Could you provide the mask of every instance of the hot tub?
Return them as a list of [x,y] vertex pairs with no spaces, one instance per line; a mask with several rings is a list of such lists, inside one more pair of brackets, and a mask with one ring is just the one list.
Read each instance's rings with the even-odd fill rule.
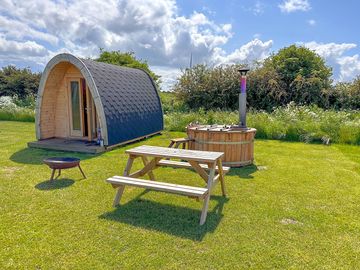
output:
[[189,149],[194,150],[224,152],[223,165],[231,167],[240,167],[252,164],[254,159],[254,138],[257,130],[253,128],[240,128],[236,126],[218,125],[206,125],[190,124],[187,128],[187,135],[190,140],[189,145]]

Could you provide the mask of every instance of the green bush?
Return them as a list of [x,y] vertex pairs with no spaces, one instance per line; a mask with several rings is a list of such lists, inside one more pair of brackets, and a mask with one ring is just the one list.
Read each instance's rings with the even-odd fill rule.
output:
[[[259,63],[252,68],[247,77],[247,103],[251,109],[271,111],[280,106],[285,106],[291,102],[300,105],[315,105],[327,109],[360,109],[360,76],[350,83],[338,83],[332,86],[332,71],[330,67],[326,66],[324,60],[314,52],[304,47],[292,45],[283,49],[267,58],[263,63]],[[242,65],[233,65],[210,67],[203,65],[198,65],[189,69],[185,69],[173,88],[178,101],[184,103],[189,109],[194,110],[201,108],[208,110],[238,110],[239,75],[238,70]]]
[[23,99],[30,95],[31,96],[36,95],[40,81],[41,73],[34,73],[28,68],[21,69],[11,65],[1,68],[0,71],[0,96],[9,96],[13,97],[16,96]]

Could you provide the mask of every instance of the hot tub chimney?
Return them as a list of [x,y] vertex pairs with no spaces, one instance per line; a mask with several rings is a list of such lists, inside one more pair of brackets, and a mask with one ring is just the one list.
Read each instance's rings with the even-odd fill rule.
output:
[[238,70],[240,73],[240,82],[239,105],[239,128],[243,128],[245,129],[247,128],[246,123],[246,75],[249,70],[248,68],[242,68]]

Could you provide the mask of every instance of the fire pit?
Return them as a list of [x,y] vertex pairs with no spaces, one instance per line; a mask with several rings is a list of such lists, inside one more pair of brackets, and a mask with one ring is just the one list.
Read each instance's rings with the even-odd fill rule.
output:
[[239,167],[249,165],[253,163],[254,157],[254,138],[256,133],[256,129],[246,127],[246,73],[250,70],[248,69],[244,68],[239,70],[240,74],[239,112],[239,125],[208,125],[190,124],[187,128],[187,133],[189,141],[189,149],[196,150],[225,152],[225,155],[223,161],[224,166]]

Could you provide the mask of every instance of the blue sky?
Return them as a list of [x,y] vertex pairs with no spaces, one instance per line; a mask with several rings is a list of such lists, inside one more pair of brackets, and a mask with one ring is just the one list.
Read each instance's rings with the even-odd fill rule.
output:
[[[233,38],[225,47],[229,50],[234,50],[240,45],[250,41],[255,35],[259,35],[260,39],[265,40],[274,39],[274,44],[273,48],[276,50],[282,47],[301,41],[306,42],[315,41],[325,43],[360,43],[359,17],[360,1],[352,0],[339,1],[321,0],[305,1],[309,6],[309,10],[296,10],[289,12],[283,12],[279,6],[286,1],[278,1],[274,0],[266,1],[256,1],[252,0],[236,1],[219,1],[217,0],[197,1],[186,0],[181,2],[180,8],[184,14],[189,15],[195,10],[203,12],[211,19],[218,23],[231,23],[234,34]],[[313,24],[308,22],[313,21]]]
[[51,57],[62,52],[69,52],[81,57],[97,57],[100,47],[110,50],[134,51],[137,56],[148,61],[152,69],[163,77],[163,89],[170,89],[181,69],[187,67],[192,53],[194,63],[204,63],[215,66],[236,63],[250,63],[255,60],[261,60],[281,48],[294,43],[304,45],[317,52],[333,68],[335,81],[348,81],[360,74],[360,49],[359,20],[360,1],[290,0],[245,0],[241,1],[229,0],[192,0],[175,1],[171,0],[110,0],[106,1],[98,0],[55,0],[30,0],[24,1],[0,0],[0,66],[12,64],[22,67],[29,67],[37,71],[42,70]]

